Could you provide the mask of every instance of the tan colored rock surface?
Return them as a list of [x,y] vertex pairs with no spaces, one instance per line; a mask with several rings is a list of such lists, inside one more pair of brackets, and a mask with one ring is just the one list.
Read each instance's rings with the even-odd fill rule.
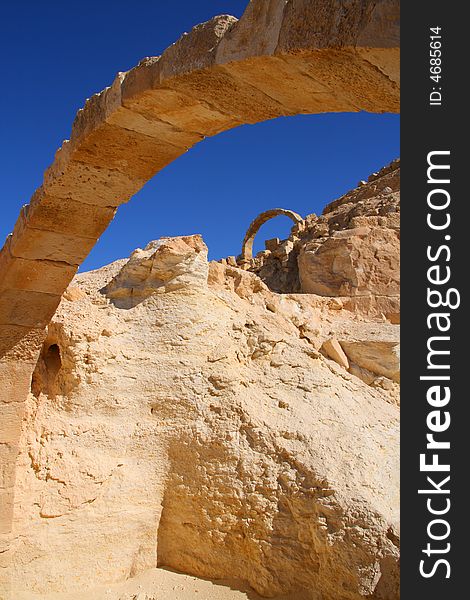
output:
[[399,294],[399,238],[396,232],[388,230],[362,231],[368,228],[337,232],[345,235],[333,235],[319,247],[306,246],[299,258],[299,268],[303,292],[329,296],[373,295],[382,296]]
[[[331,330],[361,332],[361,320],[351,322],[350,313],[315,295],[276,295],[254,274],[232,266],[206,262],[206,248],[199,236],[163,239],[133,253],[130,259],[76,277],[51,325],[33,376],[32,393],[28,396],[16,476],[11,579],[15,598],[54,598],[53,592],[75,598],[104,582],[117,591],[121,582],[163,565],[198,577],[246,582],[262,596],[333,600],[369,597],[397,599],[397,550],[389,534],[398,527],[398,410],[381,388],[368,386],[317,352]],[[382,324],[374,323],[369,338],[380,337]],[[149,597],[159,589],[144,588]]]
[[369,181],[327,206],[322,216],[315,222],[302,239],[298,258],[299,276],[302,291],[321,295],[351,297],[351,309],[371,313],[374,303],[378,314],[385,314],[389,320],[396,322],[399,311],[400,261],[399,222],[399,185],[400,177],[399,162],[395,162],[379,173],[370,177]]
[[[377,312],[375,281],[382,282],[383,262],[369,249],[384,231],[396,236],[399,227],[396,163],[326,208],[323,218],[298,216],[289,240],[272,240],[261,260],[280,265],[291,283],[303,268],[299,258],[313,245],[319,248],[358,239],[364,242],[361,271],[380,274],[375,280],[365,277],[358,296],[276,293],[256,273],[238,267],[233,256],[223,263],[207,263],[207,249],[200,236],[163,238],[135,251],[130,258],[76,278],[67,290],[37,359],[44,334],[39,328],[26,345],[16,344],[20,357],[30,356],[14,373],[8,358],[0,371],[4,391],[21,402],[3,406],[5,551],[2,557],[9,583],[9,598],[77,598],[84,592],[99,597],[103,580],[111,586],[110,597],[127,599],[123,581],[142,574],[152,593],[162,574],[155,566],[170,567],[197,576],[252,586],[263,597],[345,600],[398,598],[398,549],[394,546],[398,526],[398,330],[395,317]],[[40,324],[32,321],[47,284],[58,290],[64,276],[54,260],[39,260],[44,276],[28,274],[28,260],[12,256],[7,245],[0,258],[7,274],[2,294],[12,318],[27,318],[14,307],[21,294],[31,294],[29,319],[10,331],[14,339]],[[29,375],[34,370],[28,398]]]
[[134,251],[129,260],[118,274],[103,290],[107,297],[115,303],[119,308],[131,308],[149,296],[157,292],[166,292],[179,289],[200,287],[206,285],[208,275],[207,248],[200,236],[188,236],[177,238],[163,238],[155,242],[151,242],[144,250],[138,249]]
[[[321,216],[309,215],[301,222],[294,226],[288,239],[280,241],[275,247],[271,242],[268,253],[264,252],[250,261],[247,268],[258,275],[272,290],[285,293],[300,292],[343,299],[343,306],[352,312],[375,318],[385,317],[389,322],[399,323],[400,248],[400,194],[399,190],[400,176],[399,161],[394,161],[390,165],[371,175],[367,182],[363,182],[355,189],[327,205]],[[251,228],[249,242],[252,246],[257,229]],[[244,264],[241,256],[239,265]]]
[[[162,599],[189,600],[262,600],[262,596],[255,593],[248,585],[244,585],[235,580],[206,580],[162,568],[154,568],[122,583],[103,585],[82,592],[72,593],[63,592],[49,595],[48,600],[158,600]],[[43,596],[39,594],[21,593],[14,600],[43,600]]]
[[396,341],[391,342],[381,341],[342,341],[341,345],[344,351],[351,361],[360,367],[364,368],[380,376],[384,376],[396,382],[400,382],[399,343]]

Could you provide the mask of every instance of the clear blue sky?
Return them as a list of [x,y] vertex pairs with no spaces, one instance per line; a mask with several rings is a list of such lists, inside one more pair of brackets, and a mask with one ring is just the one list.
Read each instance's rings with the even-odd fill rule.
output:
[[[116,217],[81,268],[88,270],[129,255],[133,249],[161,236],[201,233],[209,247],[211,259],[239,253],[240,243],[251,220],[261,211],[278,206],[291,209],[303,214],[320,213],[323,206],[399,155],[399,117],[395,115],[374,115],[362,113],[299,116],[238,128],[202,142],[155,177],[128,204],[121,207]],[[0,38],[2,62],[2,93],[0,97],[0,138],[2,193],[0,208],[0,240],[11,231],[21,205],[27,203],[34,190],[41,184],[43,172],[52,161],[55,151],[69,135],[74,115],[88,97],[110,84],[117,72],[130,69],[144,56],[158,55],[185,31],[217,14],[228,13],[240,17],[248,0],[174,0],[170,1],[76,0],[27,1],[0,3]],[[255,249],[260,249],[264,238],[286,236],[290,226],[288,219],[280,217],[263,226]]]

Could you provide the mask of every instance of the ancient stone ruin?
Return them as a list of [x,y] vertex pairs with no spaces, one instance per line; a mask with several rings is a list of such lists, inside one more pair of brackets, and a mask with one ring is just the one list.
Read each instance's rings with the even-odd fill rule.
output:
[[[241,20],[224,15],[197,26],[157,57],[146,58],[85,103],[40,187],[25,206],[0,252],[0,599],[43,598],[136,598],[138,577],[160,577],[162,566],[201,578],[238,581],[262,596],[333,600],[398,599],[398,379],[397,324],[399,320],[398,237],[398,162],[326,208],[322,217],[310,216],[296,225],[290,238],[254,258],[249,255],[256,227],[246,235],[242,264],[207,263],[205,242],[197,236],[158,240],[124,260],[79,277],[75,272],[115,214],[150,178],[202,139],[239,125],[290,115],[346,111],[398,112],[399,108],[399,3],[395,0],[354,0],[345,7],[333,1],[251,0]],[[158,597],[159,579],[146,589],[144,598]]]
[[303,223],[302,217],[296,213],[290,210],[279,208],[266,211],[261,214],[251,223],[243,241],[240,259],[240,263],[246,262],[249,263],[253,257],[252,250],[255,237],[262,225],[274,217],[283,215],[289,217],[293,222],[296,225]]

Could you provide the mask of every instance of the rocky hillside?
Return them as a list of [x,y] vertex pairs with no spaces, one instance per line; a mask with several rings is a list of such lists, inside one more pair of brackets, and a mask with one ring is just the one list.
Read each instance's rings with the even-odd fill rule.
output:
[[199,235],[162,239],[104,268],[77,276],[66,292],[51,326],[34,374],[17,469],[12,578],[14,598],[97,598],[136,599],[206,597],[180,592],[177,583],[163,597],[157,574],[165,567],[199,578],[225,581],[228,597],[262,597],[314,600],[397,600],[399,543],[398,274],[398,163],[393,164],[326,208],[322,217],[311,216],[294,228],[291,237],[243,265],[207,261],[207,248]]
[[303,222],[296,224],[287,240],[267,240],[266,249],[250,261],[238,260],[238,265],[255,273],[274,291],[285,293],[300,292],[340,298],[352,311],[375,317],[383,314],[388,321],[399,323],[399,301],[400,163],[397,159],[364,181],[359,182],[358,187],[327,206],[319,218],[314,214],[307,216]]

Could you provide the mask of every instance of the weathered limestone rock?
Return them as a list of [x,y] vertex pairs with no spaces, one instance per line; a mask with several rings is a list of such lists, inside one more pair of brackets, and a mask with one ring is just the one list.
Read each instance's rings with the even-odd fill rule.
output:
[[[312,4],[303,0],[290,2],[253,0],[239,23],[227,16],[218,17],[192,30],[161,56],[147,58],[128,73],[119,73],[112,85],[89,100],[73,124],[71,139],[64,142],[45,174],[43,184],[21,214],[12,236],[7,239],[0,261],[0,357],[4,377],[10,368],[14,383],[0,388],[1,409],[13,399],[19,409],[8,413],[8,430],[19,434],[34,362],[39,354],[41,338],[76,268],[84,259],[120,204],[128,201],[150,178],[204,137],[240,125],[291,114],[346,110],[399,111],[397,1],[361,2],[354,0],[346,8],[328,0]],[[16,451],[16,437],[6,455],[7,484],[1,495],[2,566],[8,566],[11,557],[10,536]],[[77,492],[64,500],[67,507],[89,509],[95,500],[80,477]],[[365,311],[398,316],[396,302],[388,296],[380,306],[372,296],[363,296],[359,302],[372,304]],[[76,542],[95,570],[94,552],[79,535],[78,528],[67,538]],[[57,489],[69,483],[39,468],[37,481],[55,482]],[[125,531],[114,525],[114,537],[104,540],[104,547],[117,549]],[[281,285],[300,292],[299,274],[285,275]],[[295,254],[293,250],[279,260],[283,273],[291,273]],[[105,466],[94,478],[98,487],[112,477]],[[56,572],[43,571],[45,583],[61,578],[59,565]],[[44,519],[54,519],[64,506],[54,509],[44,508]],[[36,550],[28,546],[24,561],[34,560]],[[0,581],[1,592],[10,597],[8,580]],[[57,561],[61,565],[62,551],[52,543]],[[142,555],[147,557],[147,538],[142,539]],[[70,558],[71,571],[82,568]],[[349,299],[350,306],[360,306],[356,297]],[[32,462],[33,472],[38,464],[34,451]],[[0,578],[7,577],[8,569],[0,569]],[[261,343],[263,353],[270,344],[269,340]],[[120,497],[114,489],[110,503]],[[158,520],[153,511],[144,518]],[[65,406],[73,406],[73,400],[66,399]],[[128,526],[135,534],[134,521]],[[86,530],[81,522],[80,535]],[[38,445],[48,445],[47,438]],[[92,371],[85,376],[93,380]]]
[[277,47],[285,8],[287,0],[255,0],[249,3],[241,19],[229,30],[221,41],[217,50],[217,62],[222,64],[263,55],[273,55]]
[[265,243],[265,249],[271,251],[277,248],[280,242],[280,239],[278,238],[272,238],[274,239],[266,240]]
[[[219,263],[206,264],[206,248],[199,235],[159,240],[132,254],[131,258],[76,277],[50,326],[35,368],[25,410],[16,475],[12,541],[12,597],[29,599],[67,590],[70,600],[89,590],[89,597],[101,597],[92,590],[103,583],[115,585],[161,565],[200,577],[249,583],[261,596],[336,600],[370,598],[398,600],[398,549],[389,532],[398,530],[398,410],[381,387],[367,385],[316,351],[330,338],[356,340],[361,333],[365,340],[383,339],[393,325],[355,321],[347,311],[330,305],[332,299],[303,294],[281,295],[273,293],[254,273]],[[150,587],[144,590],[151,597],[159,591]]]
[[[29,350],[29,361],[12,372],[8,360],[0,378],[11,377],[2,387],[21,402],[3,406],[6,442],[3,452],[4,563],[14,598],[43,598],[66,587],[74,600],[85,590],[99,598],[98,584],[104,580],[118,587],[127,578],[165,566],[201,577],[246,581],[263,596],[274,597],[288,593],[295,597],[337,599],[339,593],[349,600],[398,598],[398,550],[389,534],[398,524],[398,330],[392,319],[375,313],[373,278],[363,277],[364,296],[331,297],[307,293],[275,294],[257,274],[240,268],[234,259],[207,265],[207,248],[199,235],[156,240],[124,260],[76,278],[67,290],[40,351],[45,332],[38,327],[28,346],[13,343],[23,360]],[[324,217],[297,218],[289,241],[273,240],[263,257],[264,265],[281,264],[288,278],[297,272],[297,259],[310,245],[377,240],[377,233],[398,234],[396,165],[326,208]],[[28,260],[13,257],[7,245],[0,256],[7,278],[3,281],[13,319],[16,294],[41,294],[48,281],[59,291],[63,275],[55,261],[35,259],[44,269],[44,279],[28,274]],[[360,257],[364,272],[374,272],[375,253],[367,245]],[[358,320],[350,302],[365,297]],[[19,340],[34,323],[20,324]],[[378,281],[384,266],[377,262]],[[34,205],[25,218],[36,215]]]
[[9,245],[9,249],[12,255],[19,258],[45,260],[63,262],[67,265],[78,266],[85,258],[95,243],[94,239],[64,233],[60,231],[37,229],[29,224],[27,205],[21,212],[14,229]]
[[322,345],[322,351],[330,358],[336,362],[347,370],[349,369],[349,363],[348,358],[345,353],[340,343],[336,339],[332,338],[333,339],[326,340]]
[[[329,228],[316,234],[317,222],[302,242],[302,247],[299,253],[299,275],[303,291],[323,295],[356,297],[361,296],[370,296],[378,298],[397,298],[399,294],[399,163],[395,162],[390,167],[384,169],[366,183],[327,206],[322,218]],[[389,308],[388,312],[398,312]]]
[[77,269],[74,265],[69,265],[63,262],[57,262],[52,260],[40,259],[26,259],[13,256],[10,249],[11,245],[11,241],[4,246],[0,253],[0,268],[3,274],[3,278],[0,282],[0,290],[26,290],[45,293],[62,294],[63,289],[74,275]]
[[95,166],[72,160],[70,142],[65,141],[60,149],[56,153],[55,162],[45,171],[42,191],[51,196],[66,200],[71,199],[84,204],[90,204],[102,207],[116,207],[127,201],[144,185],[145,181],[135,177],[131,177],[119,171]]
[[[275,244],[269,240],[269,251],[260,254],[246,266],[255,273],[274,291],[285,293],[303,293],[342,298],[342,306],[354,313],[376,318],[384,316],[390,322],[399,324],[399,258],[400,199],[399,186],[400,176],[399,161],[393,161],[390,165],[370,177],[368,181],[363,183],[326,207],[322,216],[309,215],[294,226],[288,239]],[[254,236],[249,237],[252,245]],[[252,223],[257,223],[262,215]]]
[[160,63],[160,76],[162,80],[168,79],[188,72],[200,70],[214,65],[218,48],[225,35],[238,22],[234,16],[222,15],[216,17],[205,23],[195,26],[189,34],[186,33],[163,53]]
[[157,241],[150,242],[144,250],[138,249],[132,254],[129,260],[118,274],[103,290],[107,297],[111,299],[121,308],[130,308],[143,300],[157,291],[163,292],[185,288],[195,288],[202,285],[206,285],[208,275],[207,248],[200,236],[188,236],[177,238],[163,238]]
[[318,248],[305,246],[299,257],[299,272],[303,292],[329,296],[383,295],[399,295],[399,237],[395,231],[387,229],[376,229],[367,231],[367,228],[358,228],[335,233]]

